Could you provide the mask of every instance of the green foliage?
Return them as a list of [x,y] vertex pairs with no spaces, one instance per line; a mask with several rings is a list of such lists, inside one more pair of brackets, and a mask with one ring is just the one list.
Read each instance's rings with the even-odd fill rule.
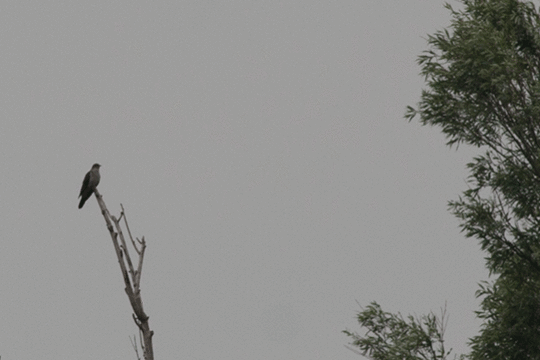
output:
[[463,0],[465,6],[462,11],[455,11],[447,5],[453,16],[451,31],[440,31],[428,38],[430,49],[418,58],[427,85],[417,109],[408,108],[406,117],[411,119],[418,115],[422,124],[440,126],[450,145],[465,143],[482,149],[483,154],[474,158],[468,165],[470,171],[469,188],[458,200],[449,203],[450,209],[460,220],[465,235],[479,240],[482,250],[486,252],[486,266],[496,278],[492,283],[483,283],[476,295],[482,299],[481,309],[476,315],[484,321],[480,334],[471,340],[471,359],[540,359],[540,220],[540,80],[540,17],[532,3],[515,0]]
[[[477,240],[486,255],[486,266],[493,278],[491,282],[482,283],[477,295],[482,301],[477,315],[483,322],[479,335],[471,339],[470,359],[510,360],[540,359],[540,15],[532,2],[513,0],[461,0],[465,7],[458,11],[446,4],[452,15],[451,26],[428,37],[428,49],[418,59],[426,84],[416,108],[407,107],[406,117],[409,121],[418,116],[421,124],[440,127],[450,146],[464,144],[479,148],[480,154],[467,165],[470,172],[469,187],[458,200],[449,202],[450,210],[459,218],[462,229],[466,236]],[[354,345],[375,359],[394,359],[383,354],[387,349],[410,349],[411,337],[418,325],[410,322],[406,324],[391,314],[377,313],[380,309],[373,304],[359,318],[360,323],[369,330],[365,337],[347,333],[355,338]],[[405,338],[399,336],[401,328],[407,329]],[[376,322],[367,322],[365,316],[369,314]],[[403,356],[394,358],[409,359],[405,350]]]
[[352,345],[358,347],[363,355],[375,360],[416,360],[423,359],[440,360],[445,359],[450,352],[445,352],[443,339],[444,331],[444,312],[439,320],[433,313],[417,319],[409,315],[406,320],[399,314],[393,314],[383,311],[377,303],[373,302],[358,314],[358,320],[361,326],[367,329],[366,333],[363,337],[347,330],[343,332],[353,339]]
[[482,297],[482,310],[477,312],[478,317],[483,320],[481,334],[471,339],[472,350],[470,359],[539,359],[540,347],[538,329],[540,322],[540,293],[537,281],[531,281],[521,277],[517,278],[507,276],[501,277],[493,284],[484,283],[480,284],[480,288],[477,292],[477,296]]

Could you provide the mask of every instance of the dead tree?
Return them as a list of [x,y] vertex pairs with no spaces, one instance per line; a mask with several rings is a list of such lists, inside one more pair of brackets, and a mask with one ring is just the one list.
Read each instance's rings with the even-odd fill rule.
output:
[[[122,212],[118,218],[111,216],[99,192],[95,189],[95,194],[113,243],[120,267],[125,285],[125,291],[133,310],[133,320],[139,329],[139,333],[141,340],[140,344],[144,355],[144,360],[154,360],[153,351],[152,339],[154,332],[150,329],[148,321],[149,317],[144,311],[140,290],[140,283],[144,256],[146,245],[144,238],[134,240],[131,234],[123,206],[121,204]],[[123,217],[125,225],[130,241],[138,256],[138,263],[136,268],[134,268],[120,223]],[[135,348],[138,358],[138,354],[135,341]]]

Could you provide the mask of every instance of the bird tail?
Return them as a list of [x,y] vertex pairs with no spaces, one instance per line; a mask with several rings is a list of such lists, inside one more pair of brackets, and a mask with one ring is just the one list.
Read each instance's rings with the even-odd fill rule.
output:
[[86,201],[86,200],[83,196],[83,199],[82,197],[79,203],[78,208],[81,209],[84,205]]

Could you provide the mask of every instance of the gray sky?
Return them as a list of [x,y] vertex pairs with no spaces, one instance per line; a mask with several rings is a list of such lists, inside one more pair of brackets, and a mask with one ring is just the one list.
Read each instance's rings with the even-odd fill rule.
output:
[[201,0],[144,2],[108,1],[4,1],[0,15],[1,184],[0,307],[0,354],[3,359],[135,359],[128,337],[136,332],[113,248],[94,197],[79,211],[77,197],[83,177],[95,161],[102,164],[100,190],[111,212],[117,214],[123,202],[134,233],[148,240],[142,286],[144,303],[154,332],[155,359],[360,359],[343,346],[349,342],[342,329],[360,330],[355,318],[360,306],[375,300],[387,311],[420,314],[448,305],[447,346],[465,352],[467,338],[476,334],[477,282],[487,278],[478,244],[459,233],[458,222],[447,210],[447,202],[466,190],[466,164],[475,153],[468,148],[448,149],[439,130],[404,121],[405,106],[417,103],[423,83],[415,58],[426,48],[425,36],[450,24],[444,1],[219,1]]

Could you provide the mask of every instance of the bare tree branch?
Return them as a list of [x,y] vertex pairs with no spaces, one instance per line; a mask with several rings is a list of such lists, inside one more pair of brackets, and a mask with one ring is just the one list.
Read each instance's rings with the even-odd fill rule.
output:
[[[103,216],[110,234],[118,260],[125,285],[125,290],[134,313],[132,316],[140,332],[139,334],[141,338],[140,344],[144,355],[145,360],[154,360],[152,339],[154,332],[150,329],[148,321],[149,317],[144,311],[140,290],[140,281],[146,245],[144,237],[139,242],[141,246],[140,250],[137,248],[127,224],[127,219],[122,205],[122,211],[118,219],[110,214],[104,202],[100,193],[95,189],[95,194]],[[129,254],[120,222],[123,217],[133,246],[139,257],[136,271],[134,270],[133,263]],[[117,241],[120,237],[121,245]],[[140,358],[137,351],[138,360]]]

